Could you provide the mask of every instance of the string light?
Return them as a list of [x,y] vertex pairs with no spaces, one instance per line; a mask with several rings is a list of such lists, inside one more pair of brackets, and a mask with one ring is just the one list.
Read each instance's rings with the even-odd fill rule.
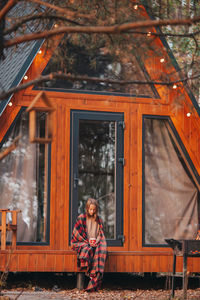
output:
[[26,74],[24,77],[24,80],[27,80],[28,78],[28,76]]
[[54,28],[57,28],[58,26],[58,24],[54,24]]
[[38,50],[40,51],[37,53],[41,54],[42,52],[42,50]]
[[173,86],[173,89],[177,89],[177,85],[175,83]]
[[138,5],[136,3],[136,6],[135,4],[133,8],[136,10],[138,9]]
[[187,114],[187,117],[190,117],[191,115],[191,113],[189,111]]
[[10,108],[12,106],[12,102],[9,102],[8,106],[9,104]]
[[162,63],[166,60],[163,58],[161,58],[160,61]]
[[149,31],[147,34],[148,38],[149,37],[151,36],[151,32]]

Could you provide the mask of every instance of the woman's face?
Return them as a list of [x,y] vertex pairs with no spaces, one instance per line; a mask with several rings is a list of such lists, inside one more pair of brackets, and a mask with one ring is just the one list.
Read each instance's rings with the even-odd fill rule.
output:
[[88,212],[90,216],[94,216],[94,215],[96,212],[96,206],[94,204],[90,204],[88,211]]

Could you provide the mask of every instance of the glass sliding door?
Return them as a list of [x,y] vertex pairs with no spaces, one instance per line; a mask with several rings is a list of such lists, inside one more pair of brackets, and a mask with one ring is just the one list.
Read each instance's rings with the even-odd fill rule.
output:
[[122,245],[122,208],[123,186],[123,114],[99,112],[72,111],[71,116],[72,125],[71,138],[72,142],[71,155],[71,176],[72,220],[73,225],[78,214],[84,212],[87,199],[91,197],[97,199],[99,204],[99,213],[103,220],[105,233],[108,243],[112,245]]

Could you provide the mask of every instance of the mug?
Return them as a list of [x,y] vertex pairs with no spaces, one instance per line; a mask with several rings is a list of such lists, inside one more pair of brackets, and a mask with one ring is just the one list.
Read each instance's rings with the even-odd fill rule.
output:
[[89,242],[91,246],[95,246],[96,244],[96,238],[91,238],[90,237]]

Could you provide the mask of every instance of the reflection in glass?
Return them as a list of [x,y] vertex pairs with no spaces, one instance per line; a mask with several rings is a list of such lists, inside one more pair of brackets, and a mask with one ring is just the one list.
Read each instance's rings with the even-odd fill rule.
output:
[[[43,144],[30,144],[28,135],[29,129],[28,115],[24,111],[16,121],[14,125],[7,135],[1,146],[1,150],[5,148],[10,144],[11,144],[14,138],[19,135],[21,136],[18,147],[2,160],[0,162],[0,191],[1,195],[0,202],[0,208],[8,208],[12,210],[19,209],[22,211],[18,216],[18,223],[17,242],[46,242],[46,236],[47,204],[47,195],[46,191],[47,187],[46,179],[47,169],[47,146]],[[45,119],[44,113],[37,113],[37,129],[42,135],[44,131]]]
[[36,114],[36,137],[41,138],[45,138],[46,132],[45,128],[48,126],[46,126],[47,124],[47,112],[41,112],[37,111]]
[[78,213],[84,212],[86,200],[90,197],[92,197],[98,200],[99,204],[99,213],[103,220],[106,238],[115,239],[115,163],[115,122],[90,120],[79,120],[79,163],[78,167],[79,177]]
[[[82,45],[78,45],[73,39],[66,35],[65,35],[56,51],[50,60],[43,72],[42,75],[47,75],[54,72],[66,72],[80,77],[78,80],[72,81],[61,78],[41,83],[35,88],[52,88],[58,90],[60,89],[86,91],[88,92],[93,91],[113,93],[151,97],[156,97],[158,96],[152,84],[121,84],[112,82],[90,81],[83,78],[81,80],[81,76],[95,77],[103,80],[108,79],[120,81],[125,81],[129,82],[130,80],[147,81],[151,81],[142,61],[141,57],[137,57],[139,48],[136,50],[133,49],[134,40],[124,40],[122,44],[125,49],[119,52],[118,45],[112,45],[113,53],[109,53],[109,49],[106,49],[102,46],[105,42],[93,44],[92,41],[86,41]],[[125,55],[123,54],[128,48],[131,49],[129,54]],[[87,48],[91,45],[91,49]],[[59,53],[59,61],[57,56]]]

